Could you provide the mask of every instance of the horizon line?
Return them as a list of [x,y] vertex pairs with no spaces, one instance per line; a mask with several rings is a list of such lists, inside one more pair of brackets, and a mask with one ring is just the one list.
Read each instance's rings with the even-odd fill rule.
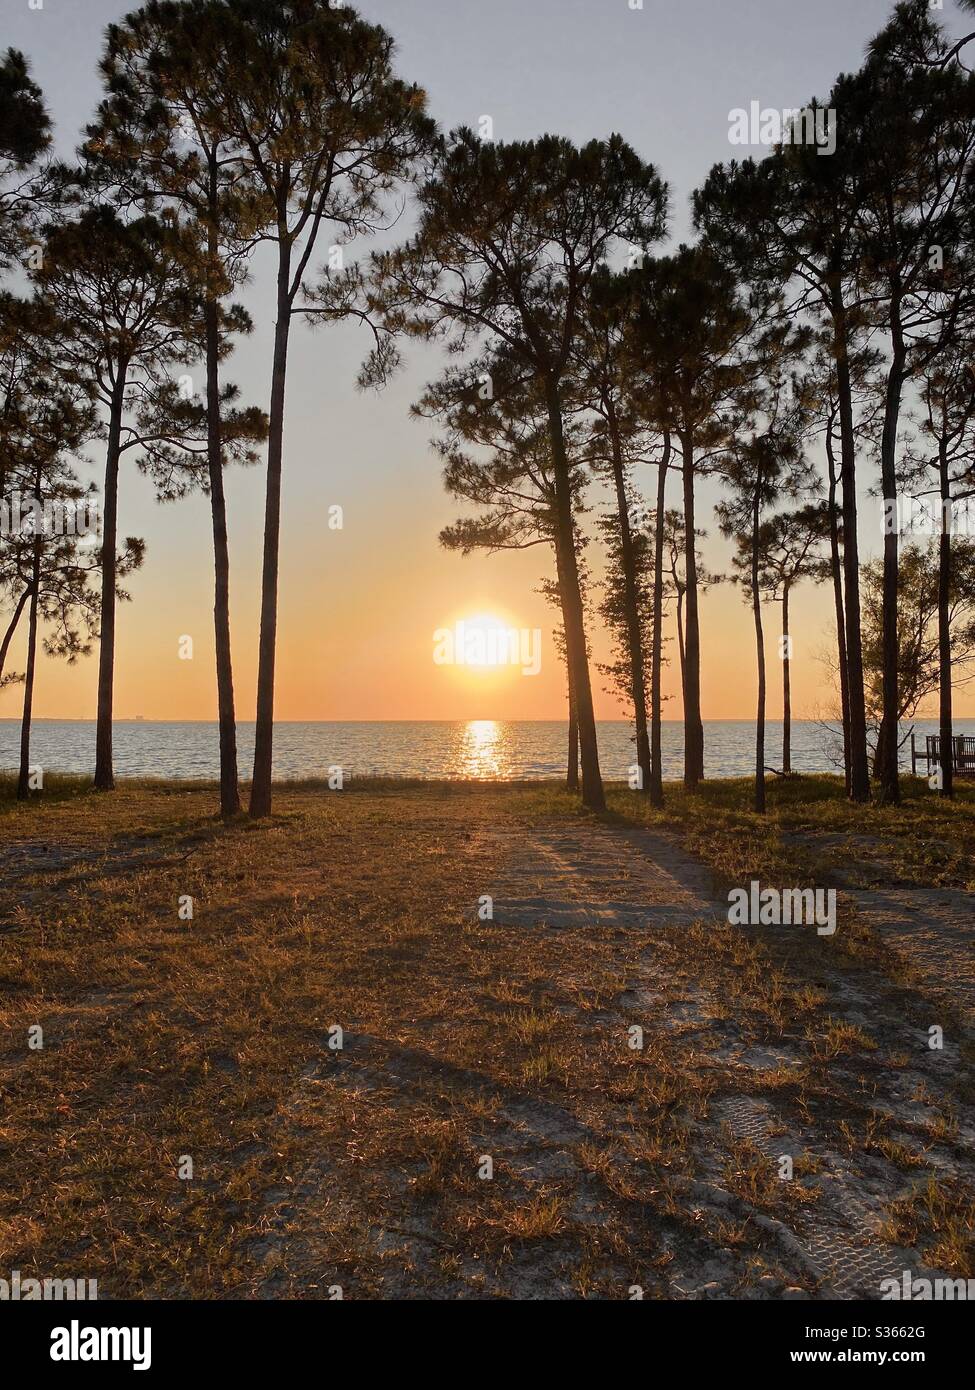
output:
[[[479,723],[528,724],[555,723],[568,725],[568,717],[528,718],[513,718],[481,716],[473,718],[398,718],[354,719],[349,718],[313,719],[275,719],[275,727],[323,724],[464,724]],[[218,725],[218,718],[148,718],[133,716],[113,719],[114,724],[140,724],[153,725],[184,724]],[[96,717],[44,716],[33,718],[33,724],[52,723],[77,723],[96,724]],[[703,717],[704,724],[755,724],[755,715],[745,716]],[[829,724],[838,722],[839,716],[835,719],[792,716],[792,724]],[[898,721],[903,724],[938,722],[938,715],[936,711],[929,715],[920,715]],[[632,718],[597,718],[596,723],[631,725],[635,722]],[[0,724],[20,724],[20,716],[0,716]],[[975,722],[975,715],[956,715],[956,722]],[[683,724],[683,718],[661,719],[661,724]],[[255,719],[237,719],[237,727],[255,724]],[[765,720],[772,725],[784,722],[781,717]]]

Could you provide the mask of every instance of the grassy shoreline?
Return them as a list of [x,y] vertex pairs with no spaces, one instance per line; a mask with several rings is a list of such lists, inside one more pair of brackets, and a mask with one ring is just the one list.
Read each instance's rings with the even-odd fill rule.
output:
[[[556,785],[354,781],[327,795],[318,784],[279,784],[271,821],[219,823],[212,785],[139,782],[98,797],[79,779],[51,779],[44,797],[25,806],[0,793],[7,901],[0,921],[1,1253],[8,1268],[98,1278],[101,1297],[326,1297],[339,1284],[347,1297],[573,1297],[682,1296],[696,1271],[711,1271],[723,1297],[817,1296],[819,1285],[772,1233],[802,1223],[829,1195],[826,1173],[847,1164],[883,1208],[893,1236],[939,1268],[975,1276],[967,1130],[973,1056],[963,1021],[933,996],[844,900],[836,939],[702,922],[686,928],[530,930],[477,920],[478,897],[504,881],[513,851],[543,833],[622,845],[607,893],[626,896],[634,832],[665,835],[693,851],[712,873],[718,898],[730,882],[818,882],[838,872],[894,874],[910,890],[935,863],[939,882],[969,888],[975,816],[967,787],[953,808],[916,789],[902,808],[850,808],[830,778],[776,784],[766,822],[748,812],[748,782],[709,784],[694,798],[669,787],[667,811],[654,814],[625,787],[610,787],[607,816],[593,818]],[[719,1107],[737,1099],[772,1101],[781,1120],[821,1139],[788,1185],[772,1181],[762,1152],[726,1131]],[[950,1070],[911,1050],[934,1016],[954,1041]],[[643,1052],[625,1045],[633,1021],[647,1034]],[[478,1179],[478,1160],[495,1155],[493,1181]],[[44,1050],[29,1049],[29,1029],[44,1028]],[[337,1023],[345,1034],[341,1053],[329,1047]],[[193,1158],[193,1179],[178,1176],[185,1156]],[[757,1071],[741,1059],[768,1054]]]

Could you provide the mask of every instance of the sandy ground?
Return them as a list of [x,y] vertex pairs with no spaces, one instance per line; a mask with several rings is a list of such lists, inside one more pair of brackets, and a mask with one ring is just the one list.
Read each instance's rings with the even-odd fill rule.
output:
[[[841,938],[853,907],[877,938],[918,972],[908,988],[879,959],[846,956],[836,942],[795,944],[771,929],[729,928],[726,896],[672,834],[552,812],[543,800],[501,792],[478,799],[406,792],[336,798],[297,793],[283,799],[281,823],[262,831],[221,830],[198,816],[192,798],[149,819],[135,798],[93,850],[83,805],[56,814],[35,833],[15,824],[0,857],[10,894],[0,924],[16,947],[2,965],[3,1011],[0,1244],[16,1267],[71,1271],[83,1249],[111,1292],[194,1296],[440,1298],[879,1298],[882,1279],[964,1273],[964,1198],[975,1174],[975,1120],[970,1089],[972,948],[967,894],[849,889]],[[157,1154],[210,1148],[205,1194],[147,1197],[167,1182]],[[165,914],[189,879],[202,913],[181,947]],[[41,1209],[31,1163],[54,1166],[61,1203]],[[48,1036],[43,1056],[25,1054],[22,1031],[36,1017]],[[132,1143],[140,1153],[120,1172],[106,1155]],[[172,1248],[214,1247],[206,1269]],[[928,1047],[930,1025],[944,1027],[944,1048]],[[330,1019],[343,1025],[342,1048],[331,1047]],[[76,934],[81,919],[94,926],[95,946]],[[110,901],[122,925],[105,926]]]

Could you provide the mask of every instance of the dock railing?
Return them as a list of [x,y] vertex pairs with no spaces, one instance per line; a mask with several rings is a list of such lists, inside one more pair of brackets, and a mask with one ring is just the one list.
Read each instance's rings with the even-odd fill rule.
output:
[[[951,739],[951,763],[955,776],[975,776],[975,736],[959,735]],[[940,735],[925,735],[925,750],[917,750],[915,734],[911,733],[911,745],[912,773],[917,776],[918,761],[923,759],[928,775],[933,768],[942,766],[942,740]]]

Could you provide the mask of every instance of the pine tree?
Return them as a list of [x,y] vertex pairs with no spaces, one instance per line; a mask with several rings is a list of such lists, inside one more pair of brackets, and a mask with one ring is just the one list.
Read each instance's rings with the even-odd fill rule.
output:
[[[420,190],[416,236],[394,252],[373,258],[369,310],[378,316],[389,334],[404,332],[431,339],[449,338],[458,352],[502,345],[537,384],[546,404],[551,462],[555,477],[560,582],[564,587],[565,632],[579,724],[584,804],[596,811],[604,807],[582,601],[573,534],[572,471],[565,438],[565,398],[583,300],[600,265],[623,241],[642,248],[661,235],[662,187],[656,174],[618,135],[577,148],[559,136],[512,143],[482,141],[471,130],[459,130],[441,148],[431,177]],[[387,368],[381,357],[372,366]]]
[[792,644],[790,607],[793,590],[804,580],[823,582],[831,577],[832,568],[821,549],[829,538],[830,520],[829,503],[811,503],[795,510],[777,513],[761,524],[756,547],[759,560],[759,587],[766,600],[778,603],[781,608],[781,655],[783,675],[783,733],[782,774],[788,776],[792,771],[791,748],[792,707],[791,702],[791,676]]
[[271,376],[255,754],[249,813],[256,818],[270,814],[283,448],[288,356],[292,324],[298,313],[325,323],[348,315],[339,276],[310,293],[308,270],[326,227],[331,227],[339,255],[345,242],[383,227],[390,217],[389,196],[414,170],[434,134],[422,91],[399,80],[393,73],[394,44],[385,30],[362,19],[351,7],[320,0],[206,0],[189,15],[201,84],[195,91],[198,125],[225,148],[231,167],[252,192],[251,232],[274,246],[277,255],[274,344]]
[[51,142],[51,123],[40,88],[31,80],[28,63],[22,53],[11,48],[0,59],[0,271],[22,261],[37,222],[48,212],[51,188],[40,162]]
[[[26,653],[18,797],[25,800],[31,787],[31,731],[41,627],[47,627],[44,650],[72,662],[89,651],[98,620],[98,594],[93,582],[101,565],[97,549],[87,543],[93,500],[92,492],[81,485],[70,461],[96,430],[95,411],[84,387],[61,376],[49,355],[53,322],[45,305],[21,301],[15,311],[7,301],[9,319],[16,319],[18,332],[4,341],[0,357],[0,372],[4,385],[4,399],[0,422],[0,450],[4,463],[4,528],[0,546],[0,574],[11,596],[17,594],[14,616],[4,636],[0,660],[1,670],[20,614],[27,614]],[[117,573],[123,575],[141,563],[141,547],[134,545],[118,558]]]
[[226,819],[239,811],[236,720],[230,622],[230,569],[224,469],[231,456],[254,461],[253,448],[267,437],[267,418],[255,409],[239,410],[237,389],[221,381],[221,364],[232,348],[232,335],[251,332],[250,316],[228,298],[246,276],[248,260],[255,243],[254,210],[258,197],[254,183],[241,174],[234,146],[208,118],[212,48],[219,45],[220,13],[210,5],[152,1],[108,29],[100,68],[107,92],[83,147],[88,184],[105,187],[114,196],[131,198],[142,210],[180,218],[187,245],[194,255],[206,380],[205,393],[206,475],[196,478],[210,500],[214,562],[214,623],[219,724],[221,811]]
[[[557,517],[558,497],[550,450],[546,403],[533,379],[520,374],[508,355],[502,352],[479,359],[471,369],[450,370],[428,389],[413,409],[416,415],[437,420],[445,429],[434,445],[444,464],[444,484],[450,495],[479,509],[474,516],[463,517],[440,532],[443,546],[466,555],[478,550],[497,552],[550,546],[555,562],[557,579],[542,582],[541,593],[560,610],[560,624],[555,636],[556,647],[569,675],[566,643],[565,566]],[[584,555],[586,540],[578,525],[587,473],[583,464],[584,432],[571,424],[567,432],[567,452],[573,462],[570,482],[573,498],[573,550],[580,588],[584,602],[588,579]],[[579,738],[573,682],[568,678],[569,732],[567,787],[578,791]]]
[[728,407],[746,379],[741,350],[754,318],[739,292],[737,277],[703,246],[681,248],[672,256],[649,261],[632,273],[639,281],[640,303],[633,328],[634,354],[640,353],[645,368],[646,410],[662,432],[675,441],[681,455],[684,505],[686,600],[683,676],[685,748],[685,787],[694,789],[704,777],[704,735],[701,705],[701,656],[696,541],[697,532],[695,486],[699,474],[706,473],[729,441]]
[[111,205],[86,207],[77,218],[48,226],[42,266],[33,275],[40,294],[53,311],[56,360],[69,379],[82,385],[107,414],[107,441],[103,498],[103,535],[95,783],[98,790],[114,789],[112,734],[115,654],[119,471],[125,451],[143,446],[143,434],[129,422],[165,381],[166,372],[198,351],[196,292],[187,266],[192,264],[192,250],[177,228],[149,215],[125,221]]
[[765,640],[762,613],[762,572],[765,555],[764,514],[783,493],[793,498],[813,482],[802,448],[806,422],[805,407],[790,375],[805,344],[805,335],[780,319],[776,326],[760,333],[746,384],[742,390],[735,434],[722,463],[721,472],[733,495],[717,507],[722,532],[736,540],[735,579],[744,585],[753,610],[758,678],[754,809],[759,815],[766,812],[765,760],[766,692]]
[[635,535],[630,516],[638,503],[632,476],[635,464],[644,462],[651,448],[646,422],[640,411],[641,396],[630,358],[631,323],[638,303],[633,277],[605,272],[595,275],[586,299],[578,341],[573,353],[573,378],[569,397],[592,414],[589,457],[597,471],[608,473],[616,501],[616,515],[606,532],[610,545],[612,572],[621,582],[613,587],[613,605],[621,605],[629,674],[627,697],[634,714],[636,753],[640,789],[649,796],[654,778],[647,715],[646,661],[652,650],[653,626],[646,626],[640,613],[646,602],[646,578],[639,569],[647,550],[647,538]]
[[[763,278],[773,291],[791,294],[789,313],[797,317],[807,310],[824,318],[835,375],[838,412],[843,517],[844,619],[849,702],[850,797],[862,803],[871,799],[864,694],[857,511],[857,438],[851,365],[863,350],[868,330],[857,274],[859,263],[857,232],[860,203],[857,188],[857,156],[852,142],[840,138],[848,126],[839,118],[836,152],[824,157],[815,145],[796,141],[777,147],[767,159],[715,166],[694,196],[695,222],[715,251],[749,282]],[[821,106],[810,109],[828,112],[835,107],[834,94]]]

